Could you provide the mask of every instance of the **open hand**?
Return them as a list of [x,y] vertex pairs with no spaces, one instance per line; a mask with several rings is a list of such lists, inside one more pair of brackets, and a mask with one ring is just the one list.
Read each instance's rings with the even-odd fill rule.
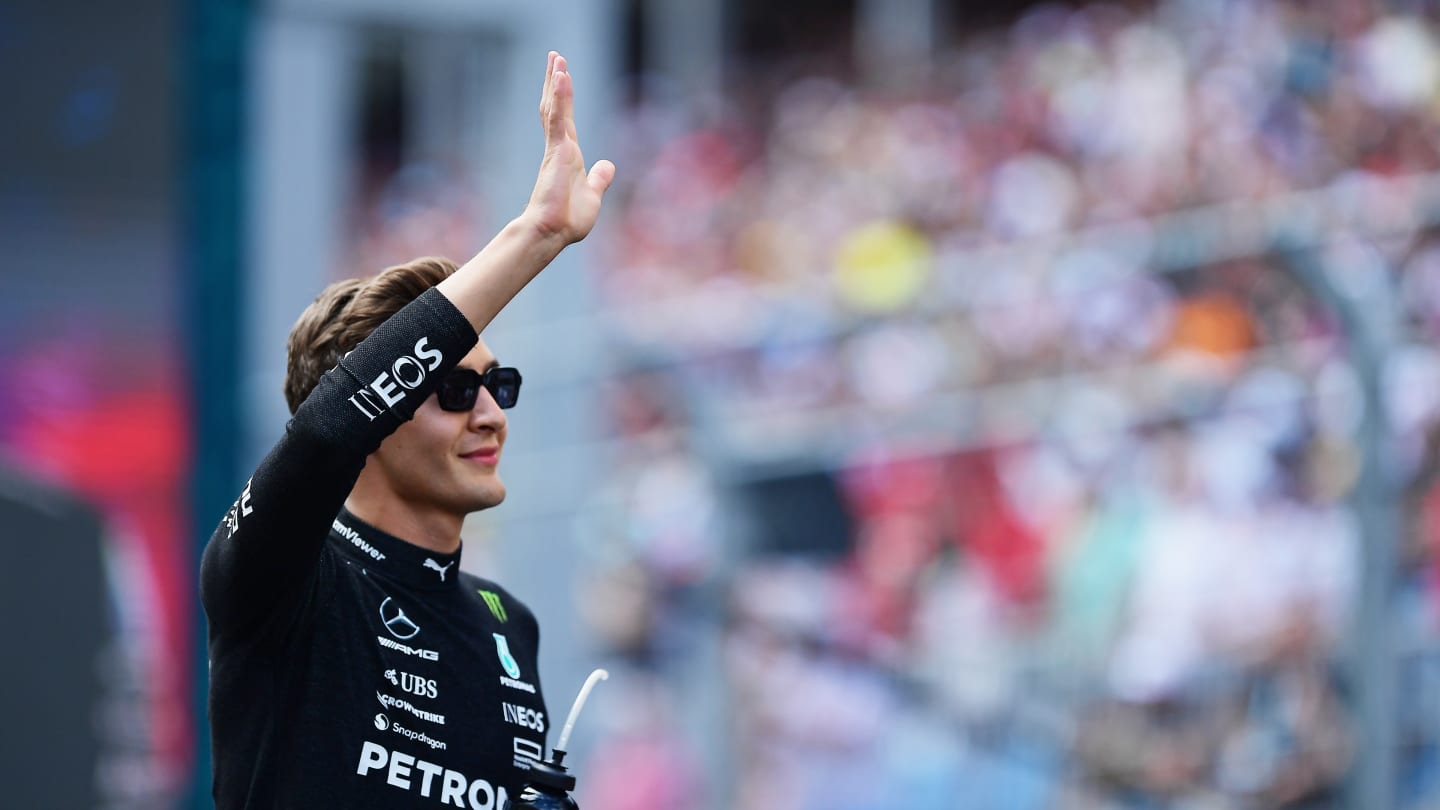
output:
[[599,214],[604,193],[614,179],[615,167],[609,160],[600,160],[587,172],[576,134],[573,85],[565,58],[552,50],[548,56],[546,75],[539,108],[546,143],[544,155],[527,211],[543,234],[557,236],[567,244],[578,242],[591,231]]

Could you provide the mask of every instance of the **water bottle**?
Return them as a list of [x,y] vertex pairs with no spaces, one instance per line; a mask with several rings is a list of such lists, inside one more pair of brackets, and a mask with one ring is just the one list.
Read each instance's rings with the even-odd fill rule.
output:
[[570,794],[576,783],[575,777],[569,773],[562,763],[566,752],[555,748],[550,758],[542,762],[533,762],[525,788],[517,799],[507,799],[505,810],[579,810],[578,805]]
[[569,737],[579,713],[596,682],[608,678],[608,671],[597,668],[587,679],[575,701],[555,747],[551,750],[551,756],[543,762],[533,762],[524,789],[517,799],[507,799],[504,810],[579,810],[578,805],[570,794],[576,783],[575,777],[569,773],[563,764]]

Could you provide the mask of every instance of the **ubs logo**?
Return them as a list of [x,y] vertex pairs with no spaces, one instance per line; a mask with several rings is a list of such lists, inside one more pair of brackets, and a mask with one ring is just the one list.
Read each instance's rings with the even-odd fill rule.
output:
[[388,669],[384,674],[385,679],[395,686],[400,688],[409,693],[421,697],[436,698],[438,694],[438,687],[435,680],[420,677],[413,674],[395,669]]
[[419,626],[407,617],[402,608],[394,602],[393,598],[387,596],[381,605],[379,610],[382,621],[390,634],[398,639],[405,640],[412,638],[420,632]]

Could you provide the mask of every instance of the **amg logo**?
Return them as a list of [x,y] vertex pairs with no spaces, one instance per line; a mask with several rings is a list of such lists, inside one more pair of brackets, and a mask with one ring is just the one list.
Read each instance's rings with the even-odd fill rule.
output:
[[377,561],[386,559],[385,554],[369,544],[353,529],[347,526],[337,518],[332,523],[332,528],[336,533],[350,541],[353,545]]
[[426,660],[433,661],[439,661],[439,655],[437,651],[418,648],[413,648],[385,637],[377,636],[377,640],[381,646]]
[[413,390],[422,384],[430,371],[437,369],[443,361],[443,353],[430,347],[428,337],[421,337],[414,346],[414,356],[402,355],[394,361],[389,372],[382,372],[366,387],[357,392],[348,399],[367,419],[372,420],[388,409],[402,401],[407,390]]

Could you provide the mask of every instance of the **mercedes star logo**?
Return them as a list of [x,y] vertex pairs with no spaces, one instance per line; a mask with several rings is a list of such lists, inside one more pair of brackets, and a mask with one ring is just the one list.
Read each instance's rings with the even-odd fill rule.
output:
[[392,598],[387,596],[380,606],[380,615],[387,630],[395,637],[402,640],[413,638],[421,629],[405,615],[404,610],[394,603]]

